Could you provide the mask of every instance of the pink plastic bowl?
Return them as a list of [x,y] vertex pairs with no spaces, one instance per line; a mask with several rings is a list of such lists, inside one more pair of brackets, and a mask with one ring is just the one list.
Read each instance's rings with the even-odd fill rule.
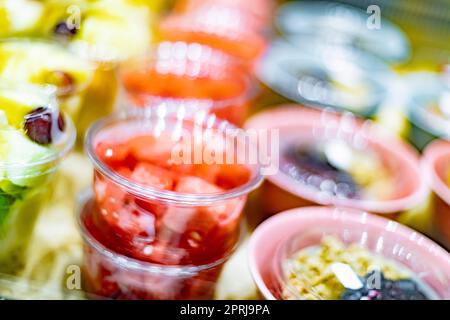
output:
[[353,141],[357,137],[364,140],[369,149],[377,153],[384,165],[393,175],[394,191],[388,199],[379,200],[359,199],[344,199],[322,194],[316,190],[293,179],[280,170],[277,174],[266,177],[266,182],[262,190],[262,198],[265,215],[271,215],[286,210],[303,206],[318,205],[331,205],[358,209],[378,214],[388,215],[392,218],[403,211],[413,208],[423,202],[428,192],[427,186],[421,176],[419,166],[419,157],[416,151],[410,146],[393,136],[388,134],[374,124],[364,122],[349,115],[341,115],[328,110],[318,110],[305,108],[297,105],[288,105],[257,114],[247,121],[245,128],[261,130],[280,129],[280,146],[286,139],[312,142],[322,139],[333,138],[339,135],[344,139]]
[[450,245],[450,189],[447,183],[449,170],[450,170],[450,142],[441,140],[437,140],[429,145],[425,150],[422,159],[422,166],[423,172],[429,183],[434,193],[433,199],[435,212],[434,221],[435,227],[446,243]]
[[[348,243],[358,243],[365,246],[371,251],[397,262],[413,271],[418,278],[427,285],[442,299],[450,299],[450,254],[433,242],[422,235],[394,221],[352,209],[340,209],[332,207],[305,207],[287,211],[269,218],[256,229],[251,238],[249,248],[249,261],[251,273],[262,296],[269,300],[280,299],[281,284],[277,272],[281,263],[278,258],[280,249],[284,247],[296,237],[305,235],[304,247],[318,245],[320,241],[319,232],[320,236],[333,235]],[[314,237],[311,237],[312,231],[316,232]]]

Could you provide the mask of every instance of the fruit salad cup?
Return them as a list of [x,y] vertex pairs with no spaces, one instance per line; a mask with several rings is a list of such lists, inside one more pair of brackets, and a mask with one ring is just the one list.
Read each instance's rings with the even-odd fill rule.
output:
[[85,133],[89,126],[98,119],[111,113],[115,106],[119,85],[117,74],[118,65],[125,60],[141,55],[148,51],[153,37],[152,30],[153,15],[150,8],[157,6],[160,1],[152,1],[150,5],[148,1],[136,0],[119,0],[113,1],[105,0],[93,1],[49,0],[46,4],[46,12],[47,18],[42,27],[44,35],[57,41],[64,45],[69,51],[73,52],[95,64],[96,68],[91,85],[87,89],[85,99],[81,105],[81,109],[76,120],[79,137],[84,138]]
[[0,273],[17,273],[23,267],[29,241],[41,206],[47,199],[50,181],[62,158],[72,147],[75,139],[75,130],[70,119],[60,112],[51,93],[47,89],[33,86],[17,86],[1,83],[0,88],[0,115],[1,121],[0,128],[0,166],[2,173],[0,181]]
[[236,125],[242,125],[246,117],[254,89],[251,84],[250,78],[233,58],[219,51],[197,43],[173,42],[163,42],[158,44],[155,50],[147,59],[130,62],[122,67],[121,76],[125,91],[131,103],[126,105],[135,108],[155,108],[162,105],[167,111],[176,113],[182,106],[191,115],[201,111],[208,111]]
[[[218,121],[216,117],[199,113],[195,119],[181,116],[182,112],[165,116],[159,111],[151,114],[140,112],[115,115],[100,121],[89,130],[86,141],[86,148],[95,168],[94,179],[94,206],[81,222],[88,235],[116,255],[131,258],[115,268],[110,260],[108,269],[113,273],[94,273],[100,268],[98,260],[99,250],[91,247],[90,241],[85,241],[88,249],[85,259],[87,282],[94,281],[89,286],[94,289],[94,294],[116,297],[115,291],[99,292],[98,277],[118,279],[115,283],[121,287],[121,281],[128,288],[127,280],[142,277],[130,261],[137,261],[143,266],[158,265],[169,273],[175,267],[193,267],[194,274],[188,273],[187,279],[177,276],[167,279],[170,292],[153,284],[158,278],[159,272],[150,277],[147,283],[141,283],[139,297],[154,298],[199,298],[196,294],[185,294],[175,288],[184,288],[184,282],[197,284],[197,274],[203,282],[204,272],[213,283],[217,280],[221,265],[233,251],[240,237],[241,215],[248,193],[259,185],[262,179],[257,165],[241,164],[233,160],[236,155],[232,144],[235,138],[226,136],[227,129],[238,130],[226,122]],[[201,157],[214,148],[214,154],[229,155],[229,161],[224,164]],[[165,283],[166,274],[162,272],[161,277]],[[124,274],[129,274],[123,281]]]
[[411,300],[442,299],[446,300],[450,298],[450,256],[448,252],[418,233],[402,225],[387,219],[356,210],[327,207],[308,207],[286,211],[268,219],[256,229],[251,238],[249,248],[251,273],[263,297],[267,299],[308,300]]
[[434,207],[434,225],[439,237],[446,246],[450,249],[450,142],[441,140],[437,140],[426,147],[422,160],[422,165],[423,173],[427,179],[434,193],[433,197]]
[[33,35],[37,34],[39,25],[44,17],[45,8],[43,3],[39,1],[19,0],[4,0],[0,2],[0,37],[20,36],[25,35]]
[[71,50],[88,59],[98,62],[107,62],[116,63],[144,53],[149,49],[152,38],[151,26],[152,22],[152,16],[148,7],[143,1],[125,0],[99,0],[95,1],[77,0],[48,0],[46,4],[46,19],[41,28],[44,36],[53,38],[63,43]]
[[82,111],[82,107],[88,91],[93,87],[93,81],[97,73],[95,65],[90,62],[71,53],[66,50],[62,46],[55,42],[37,39],[5,39],[0,41],[0,78],[5,79],[11,82],[22,83],[28,83],[38,85],[52,85],[57,89],[56,92],[61,109],[74,119],[78,119]]
[[264,52],[266,45],[266,40],[260,30],[261,26],[258,20],[235,7],[226,7],[219,5],[202,5],[183,13],[174,13],[165,18],[161,23],[160,28],[161,37],[165,40],[174,41],[197,42],[223,51],[239,59],[248,67],[252,69],[257,60]]
[[413,149],[396,138],[387,134],[368,122],[362,123],[350,114],[340,115],[329,110],[321,111],[290,105],[257,114],[246,123],[246,128],[264,130],[279,129],[280,142],[277,155],[273,155],[272,159],[279,159],[279,169],[277,173],[266,177],[266,182],[261,192],[262,208],[269,215],[292,208],[314,204],[327,205],[334,205],[359,209],[396,218],[399,213],[414,208],[423,202],[427,194],[427,187],[420,174],[418,156]]

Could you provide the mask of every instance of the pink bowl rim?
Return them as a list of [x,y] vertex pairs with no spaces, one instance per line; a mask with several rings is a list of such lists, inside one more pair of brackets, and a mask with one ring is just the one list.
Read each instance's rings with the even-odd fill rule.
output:
[[443,157],[447,157],[450,158],[450,142],[443,140],[435,140],[428,145],[424,151],[423,156],[421,160],[421,167],[424,177],[431,188],[443,201],[450,205],[450,187],[446,185],[436,171],[435,166],[436,162]]
[[[356,209],[317,206],[297,208],[285,211],[271,217],[257,227],[250,238],[248,262],[252,277],[262,295],[269,300],[277,300],[266,284],[259,270],[256,256],[258,253],[258,244],[268,237],[264,236],[275,228],[288,224],[293,220],[299,221],[304,220],[317,219],[318,225],[320,222],[333,221],[336,216],[332,213],[339,212],[339,219],[345,219],[353,224],[363,223],[375,229],[382,230],[395,230],[398,239],[414,245],[417,252],[420,252],[441,265],[447,265],[450,273],[450,254],[440,246],[422,234],[392,220],[362,211]],[[287,239],[281,237],[279,241],[281,242]]]
[[[421,173],[419,162],[419,153],[409,145],[396,137],[388,134],[382,130],[376,124],[371,124],[369,129],[371,133],[376,133],[367,137],[369,141],[372,141],[386,147],[388,140],[389,148],[389,152],[408,166],[404,169],[412,172],[410,175],[417,178],[418,182],[418,187],[413,192],[406,196],[390,200],[367,200],[341,199],[334,197],[328,197],[325,199],[320,196],[318,192],[300,184],[293,184],[281,173],[271,176],[265,176],[266,179],[280,188],[292,194],[320,205],[347,207],[358,209],[380,214],[389,214],[399,212],[410,209],[415,206],[420,204],[427,196],[429,192],[428,186]],[[268,126],[262,123],[268,123],[265,119],[274,115],[279,115],[284,113],[292,115],[293,113],[306,114],[315,117],[321,116],[321,111],[314,109],[304,107],[300,105],[291,104],[278,106],[276,109],[272,109],[258,113],[249,119],[243,127],[247,129],[252,128],[275,127],[276,124]],[[344,113],[332,112],[330,116],[338,120]],[[289,122],[281,128],[295,128],[294,124]],[[355,128],[363,127],[358,119]],[[310,123],[303,123],[298,126],[314,126]]]

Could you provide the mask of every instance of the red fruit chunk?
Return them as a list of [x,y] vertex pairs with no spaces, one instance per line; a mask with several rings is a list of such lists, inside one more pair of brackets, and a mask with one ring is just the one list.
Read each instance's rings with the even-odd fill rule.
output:
[[174,147],[176,143],[171,139],[169,135],[162,135],[156,138],[156,137],[148,135],[142,135],[131,138],[127,143],[134,157],[139,161],[150,162],[154,164],[165,163],[169,161]]
[[147,163],[139,163],[133,171],[130,178],[134,181],[138,183],[160,189],[166,190],[170,190],[173,188],[174,182],[173,176],[171,172],[167,170],[158,167]]
[[[155,188],[165,190],[172,190],[174,185],[174,178],[173,173],[169,171],[147,163],[139,163],[133,171],[130,177],[130,179],[138,183]],[[135,204],[140,208],[158,217],[162,215],[167,209],[167,206],[162,203],[152,201],[148,201],[144,199],[134,198]]]
[[112,165],[117,164],[124,161],[127,157],[129,153],[129,148],[127,144],[113,143],[102,141],[96,145],[96,152],[100,159],[108,165]]
[[208,182],[200,178],[192,176],[186,176],[184,177],[180,177],[176,186],[175,191],[177,192],[184,193],[201,194],[205,194],[218,193],[224,190],[215,185]]
[[242,165],[236,164],[226,164],[221,166],[217,174],[215,183],[220,187],[226,189],[232,189],[243,185],[249,181],[250,177],[250,172],[248,168]]

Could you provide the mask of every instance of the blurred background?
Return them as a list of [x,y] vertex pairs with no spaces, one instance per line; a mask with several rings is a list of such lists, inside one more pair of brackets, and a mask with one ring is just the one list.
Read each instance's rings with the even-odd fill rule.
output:
[[[77,208],[76,194],[89,187],[92,177],[92,166],[84,154],[82,145],[84,134],[93,121],[129,103],[121,71],[129,61],[151,55],[163,42],[198,41],[230,56],[250,78],[256,93],[251,95],[247,116],[280,104],[295,103],[321,110],[328,108],[373,121],[408,143],[420,153],[433,139],[450,139],[450,0],[365,0],[319,1],[223,0],[227,5],[250,13],[240,21],[224,13],[226,9],[197,11],[204,4],[206,9],[214,0],[162,0],[0,0],[0,77],[10,80],[18,69],[6,68],[7,62],[14,61],[16,67],[24,63],[20,58],[23,52],[33,52],[26,60],[29,65],[43,64],[44,60],[55,61],[51,54],[33,55],[44,50],[35,42],[56,41],[68,53],[85,60],[94,66],[92,72],[79,61],[72,66],[70,62],[57,65],[79,82],[82,90],[60,97],[60,105],[75,121],[78,131],[78,143],[76,149],[62,164],[49,204],[43,209],[35,229],[26,265],[17,277],[7,277],[0,281],[0,289],[18,298],[43,297],[43,290],[55,298],[79,298],[77,294],[65,290],[63,284],[67,276],[65,271],[68,265],[78,264],[81,259],[81,240],[73,214]],[[245,244],[225,269],[217,290],[217,298],[255,298],[256,289],[249,275],[240,271],[246,263]],[[449,239],[434,234],[431,192],[428,200],[399,218],[398,220],[428,235],[445,245]],[[80,8],[80,31],[75,31],[65,22],[67,17],[77,17]],[[248,211],[250,225],[254,228],[251,212],[258,209],[257,199],[251,199]],[[24,41],[27,45],[15,52],[7,44]],[[238,44],[223,39],[233,35],[237,34]],[[220,25],[208,34],[207,23]],[[242,125],[244,119],[236,119],[237,124]],[[49,83],[33,78],[32,82]],[[195,29],[198,23],[204,30]],[[203,31],[209,36],[198,36]]]

